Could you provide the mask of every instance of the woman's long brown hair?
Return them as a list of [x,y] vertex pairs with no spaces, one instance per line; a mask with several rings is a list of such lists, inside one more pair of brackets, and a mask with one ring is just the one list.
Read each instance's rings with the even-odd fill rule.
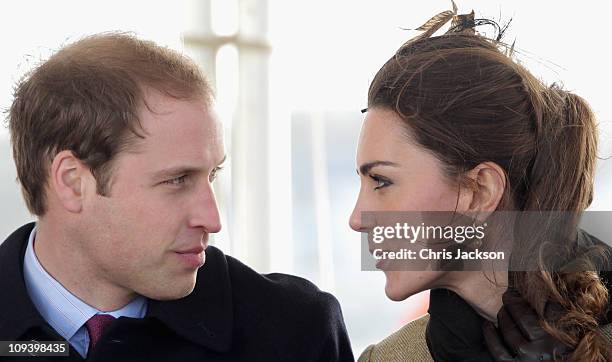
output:
[[[368,97],[368,108],[379,107],[394,110],[404,121],[405,126],[421,145],[435,154],[442,162],[449,178],[461,184],[467,171],[486,161],[495,162],[505,170],[508,185],[504,199],[498,208],[531,211],[566,211],[580,213],[588,207],[592,199],[597,147],[597,129],[594,115],[585,101],[556,85],[547,86],[507,55],[500,43],[478,35],[452,34],[408,41],[380,69],[371,84]],[[561,272],[542,268],[536,271],[515,271],[510,273],[510,283],[518,289],[540,315],[546,330],[575,349],[572,355],[573,360],[603,361],[612,360],[612,353],[597,328],[599,320],[608,308],[608,291],[595,271]],[[562,306],[562,313],[552,320],[545,316],[545,304],[551,301]],[[540,245],[533,243],[520,246],[532,248],[536,254]]]

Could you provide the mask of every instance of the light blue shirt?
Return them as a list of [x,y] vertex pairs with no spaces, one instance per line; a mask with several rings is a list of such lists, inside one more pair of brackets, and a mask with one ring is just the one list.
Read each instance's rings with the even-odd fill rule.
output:
[[145,297],[139,296],[122,308],[111,312],[102,312],[90,306],[71,293],[49,274],[40,263],[35,254],[34,247],[36,228],[34,228],[30,235],[24,259],[24,276],[26,288],[31,300],[41,315],[62,337],[66,339],[83,358],[87,356],[89,341],[89,336],[85,324],[94,314],[109,314],[117,318],[122,316],[134,318],[143,318],[146,314],[148,302]]

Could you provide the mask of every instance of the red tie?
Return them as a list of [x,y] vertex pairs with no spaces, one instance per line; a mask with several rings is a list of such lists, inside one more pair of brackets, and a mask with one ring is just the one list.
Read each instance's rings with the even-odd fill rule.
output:
[[97,314],[90,318],[86,323],[86,327],[88,331],[90,340],[89,347],[89,352],[93,349],[105,330],[114,322],[116,318],[110,315],[106,314]]

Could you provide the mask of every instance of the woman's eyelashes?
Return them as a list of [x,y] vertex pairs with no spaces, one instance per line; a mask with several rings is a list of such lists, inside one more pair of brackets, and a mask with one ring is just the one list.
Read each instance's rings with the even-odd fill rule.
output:
[[212,182],[216,179],[219,173],[219,172],[223,170],[223,167],[217,166],[211,172],[209,176],[209,181]]
[[376,184],[376,185],[373,190],[379,190],[389,186],[393,184],[388,178],[378,175],[374,174],[370,174],[368,175]]

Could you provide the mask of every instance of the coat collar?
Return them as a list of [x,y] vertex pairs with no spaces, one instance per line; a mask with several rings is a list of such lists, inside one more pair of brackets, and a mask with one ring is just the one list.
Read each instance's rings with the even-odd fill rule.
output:
[[2,290],[3,296],[0,302],[0,340],[16,340],[20,337],[30,328],[36,326],[42,326],[46,324],[44,320],[40,315],[31,301],[27,292],[23,275],[23,261],[29,235],[34,227],[34,223],[29,223],[16,230],[0,245],[0,290]]
[[[206,263],[198,272],[196,286],[193,292],[186,297],[171,301],[149,300],[147,317],[156,318],[180,336],[204,347],[219,352],[228,351],[232,341],[233,311],[231,282],[226,257],[219,249],[209,246],[206,250]],[[46,322],[36,309],[30,299],[26,289],[23,274],[23,260],[29,234],[34,226],[34,222],[21,227],[9,236],[0,246],[0,290],[4,291],[0,304],[0,340],[17,340],[30,328],[39,326],[48,329]]]

